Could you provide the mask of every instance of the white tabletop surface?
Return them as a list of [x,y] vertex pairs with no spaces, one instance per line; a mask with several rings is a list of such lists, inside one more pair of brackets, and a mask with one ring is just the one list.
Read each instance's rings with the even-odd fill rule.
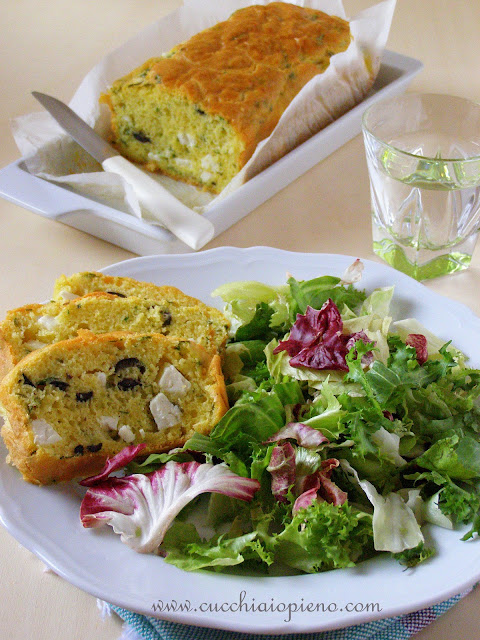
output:
[[[40,90],[68,101],[84,75],[101,57],[162,15],[178,7],[179,0],[81,0],[5,0],[0,3],[0,168],[19,158],[10,130],[9,119],[38,109],[29,91]],[[369,193],[362,140],[359,135],[214,240],[207,248],[225,245],[241,247],[265,245],[296,251],[340,253],[375,259],[371,249]],[[121,635],[121,622],[115,615],[102,622],[95,599],[50,572],[44,572],[44,565],[0,527],[0,637],[10,640],[114,640]],[[1,282],[0,313],[31,301],[48,298],[52,283],[59,274],[98,268],[134,256],[125,250],[54,221],[50,221],[6,201],[0,200],[0,248]],[[387,48],[420,59],[425,68],[410,86],[412,90],[454,94],[480,101],[480,75],[477,68],[480,51],[480,3],[472,0],[398,0]],[[475,590],[434,623],[416,635],[416,640],[480,640],[480,590]],[[480,250],[478,246],[470,269],[462,274],[428,282],[427,287],[465,303],[480,316]],[[345,0],[348,15],[373,4],[374,0]]]

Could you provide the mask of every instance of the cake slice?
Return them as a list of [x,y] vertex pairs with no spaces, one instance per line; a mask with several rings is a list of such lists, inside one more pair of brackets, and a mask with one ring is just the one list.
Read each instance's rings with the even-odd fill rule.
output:
[[100,99],[110,107],[113,143],[121,154],[152,171],[158,171],[215,193],[220,192],[249,160],[259,142],[270,135],[290,102],[313,77],[324,72],[330,64],[331,57],[347,49],[351,41],[350,24],[341,18],[285,2],[271,2],[264,5],[253,5],[237,10],[229,19],[199,33],[161,57],[152,58],[124,77],[117,80]]
[[[166,292],[165,298],[157,296],[156,300],[131,295],[127,296],[102,292],[90,293],[66,302],[55,300],[46,304],[33,304],[9,311],[0,326],[0,380],[24,357],[33,351],[53,343],[75,337],[79,330],[86,329],[98,334],[124,330],[143,333],[154,332],[195,341],[209,350],[223,352],[227,337],[228,321],[220,312],[184,295],[171,295],[174,290]],[[186,301],[194,304],[185,305]]]
[[9,452],[8,461],[19,469],[25,480],[38,484],[46,484],[95,474],[102,468],[106,460],[127,445],[145,443],[144,454],[163,452],[182,445],[195,431],[206,435],[220,419],[228,407],[219,356],[192,342],[152,333],[138,334],[123,332],[98,335],[83,331],[78,337],[50,345],[28,355],[0,383],[0,406],[5,422],[2,429],[2,435]]
[[185,306],[202,305],[210,310],[211,314],[223,315],[217,310],[209,307],[199,300],[186,294],[176,287],[170,286],[159,286],[149,282],[140,281],[126,276],[113,276],[93,271],[77,272],[69,276],[63,275],[55,280],[53,295],[53,299],[62,301],[71,300],[91,292],[104,292],[121,297],[135,296],[159,302],[174,301]]

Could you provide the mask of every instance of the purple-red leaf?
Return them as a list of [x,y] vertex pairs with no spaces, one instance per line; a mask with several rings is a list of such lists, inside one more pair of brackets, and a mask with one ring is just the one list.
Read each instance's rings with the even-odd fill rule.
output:
[[113,472],[124,467],[128,464],[147,446],[144,442],[138,445],[132,445],[124,447],[119,453],[112,457],[108,458],[103,469],[97,475],[86,478],[80,482],[81,485],[89,487],[98,484],[106,479]]
[[320,487],[320,480],[318,472],[306,477],[304,483],[304,488],[307,483],[310,488],[306,488],[297,498],[294,503],[291,513],[296,514],[301,509],[309,507],[314,501],[322,501],[323,499],[318,496],[318,491]]
[[[370,343],[375,344],[368,337],[363,330],[350,335],[346,344],[347,353],[354,347],[356,342],[359,340],[366,344]],[[373,362],[373,354],[371,350],[363,355],[361,361],[363,366],[367,366]]]
[[301,493],[295,502],[293,508],[293,513],[296,513],[299,509],[308,507],[315,501],[325,501],[338,506],[343,504],[347,499],[347,493],[340,489],[330,478],[333,469],[339,466],[339,460],[332,458],[321,462],[321,469],[310,475],[305,477],[302,483]]
[[428,357],[427,340],[425,336],[421,334],[409,334],[405,341],[407,345],[415,348],[418,362],[420,366],[427,361]]
[[365,333],[361,332],[349,335],[343,335],[343,322],[339,310],[333,301],[329,298],[319,311],[308,306],[304,315],[298,314],[288,339],[280,342],[274,350],[274,355],[284,350],[291,356],[289,363],[292,367],[302,366],[318,370],[337,370],[348,371],[348,366],[346,362],[346,355],[357,339],[361,339],[365,342],[370,342]]
[[290,422],[267,440],[266,443],[276,442],[281,440],[294,439],[301,446],[308,449],[316,449],[321,445],[328,442],[328,439],[324,436],[320,430],[311,427],[305,424],[297,422]]
[[271,488],[273,496],[280,502],[287,502],[286,497],[290,486],[294,485],[295,479],[295,471],[296,467],[295,458],[295,449],[288,441],[281,444],[277,444],[273,449],[269,465],[267,469],[271,474]]
[[169,461],[161,468],[149,474],[135,474],[121,478],[111,477],[88,489],[81,505],[80,516],[83,526],[89,528],[108,524],[121,536],[121,540],[136,551],[144,553],[154,552],[159,547],[168,528],[178,514],[189,502],[202,493],[209,492],[219,493],[246,501],[250,501],[260,486],[257,480],[237,476],[224,464],[213,465],[208,463],[189,462],[183,463]]

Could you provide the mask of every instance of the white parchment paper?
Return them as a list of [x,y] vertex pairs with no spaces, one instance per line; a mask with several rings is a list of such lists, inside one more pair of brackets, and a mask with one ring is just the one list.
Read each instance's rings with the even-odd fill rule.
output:
[[[364,98],[378,72],[390,27],[396,0],[385,0],[349,19],[353,39],[347,51],[333,56],[326,71],[312,79],[295,98],[284,113],[273,133],[258,145],[256,152],[242,170],[217,197],[194,187],[158,174],[151,174],[179,199],[192,208],[202,212],[310,136],[337,118]],[[158,56],[202,30],[228,18],[236,9],[254,4],[268,4],[269,0],[184,0],[183,6],[145,29],[114,51],[103,58],[84,78],[69,105],[103,137],[108,138],[109,118],[106,106],[99,106],[98,97],[116,80],[152,57]],[[102,171],[100,165],[64,132],[46,112],[37,112],[16,118],[12,123],[13,136],[31,174],[68,187],[81,194],[141,218],[142,212],[132,187],[120,177]],[[317,9],[346,19],[342,0],[290,0],[292,4]]]

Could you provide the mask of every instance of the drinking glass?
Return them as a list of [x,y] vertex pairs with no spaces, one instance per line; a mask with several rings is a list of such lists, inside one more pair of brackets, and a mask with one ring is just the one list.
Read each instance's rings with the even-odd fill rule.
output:
[[459,97],[437,94],[406,94],[399,97],[377,103],[365,111],[362,125],[370,183],[374,252],[394,267],[418,280],[422,280],[460,271],[469,267],[480,226],[480,104]]

